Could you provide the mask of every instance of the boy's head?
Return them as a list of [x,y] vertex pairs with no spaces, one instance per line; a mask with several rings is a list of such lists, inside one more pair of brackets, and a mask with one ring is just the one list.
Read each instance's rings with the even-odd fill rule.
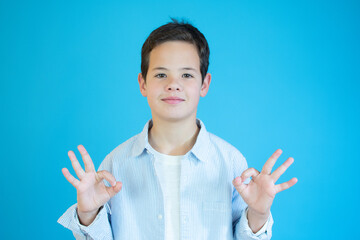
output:
[[160,27],[151,32],[151,33],[144,43],[142,47],[141,56],[141,72],[144,79],[146,82],[146,79],[149,67],[150,54],[153,49],[157,46],[165,42],[172,41],[183,41],[192,44],[196,47],[197,51],[200,61],[200,69],[202,80],[203,82],[205,77],[208,70],[209,62],[209,56],[210,52],[208,44],[206,39],[202,33],[196,28],[190,24],[183,22],[179,22],[175,19],[171,18],[173,22],[171,22]]
[[203,35],[195,28],[189,24],[179,23],[173,20],[175,22],[164,25],[153,31],[145,42],[142,49],[142,62],[141,67],[142,73],[139,73],[138,78],[141,94],[146,97],[152,112],[152,116],[153,120],[162,119],[162,121],[173,122],[185,121],[189,120],[193,121],[196,117],[197,108],[200,97],[206,97],[211,80],[211,74],[207,73],[209,52],[208,45]]

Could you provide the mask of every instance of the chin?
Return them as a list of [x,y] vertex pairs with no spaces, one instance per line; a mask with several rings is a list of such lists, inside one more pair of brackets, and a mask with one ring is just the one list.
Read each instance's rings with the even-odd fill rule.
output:
[[161,115],[157,115],[158,120],[159,119],[162,119],[163,121],[174,122],[182,121],[187,119],[191,118],[191,115],[187,115],[172,113],[174,114]]

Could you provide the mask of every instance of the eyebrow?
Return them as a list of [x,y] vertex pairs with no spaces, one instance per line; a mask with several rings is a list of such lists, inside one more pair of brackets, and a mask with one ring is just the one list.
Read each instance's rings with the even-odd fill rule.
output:
[[[196,72],[196,69],[189,67],[182,67],[184,68],[180,68],[180,70],[191,70]],[[152,69],[153,71],[156,70],[169,70],[167,68],[163,67],[157,67]]]

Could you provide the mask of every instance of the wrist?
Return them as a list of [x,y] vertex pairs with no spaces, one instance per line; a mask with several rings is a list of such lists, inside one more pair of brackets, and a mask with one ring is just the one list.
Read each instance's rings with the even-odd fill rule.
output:
[[248,216],[249,214],[258,219],[268,219],[268,218],[270,214],[270,209],[260,212],[250,207],[248,207]]
[[80,211],[77,207],[77,213],[80,224],[85,225],[83,226],[88,226],[93,222],[101,208],[94,210],[95,211],[86,212]]
[[270,210],[266,211],[267,212],[260,213],[257,211],[249,207],[247,213],[248,224],[253,233],[256,233],[264,226],[268,219],[270,215]]

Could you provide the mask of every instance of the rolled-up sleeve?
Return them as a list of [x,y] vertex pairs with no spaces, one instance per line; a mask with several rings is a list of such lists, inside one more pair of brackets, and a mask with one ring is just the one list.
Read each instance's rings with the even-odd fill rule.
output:
[[80,223],[78,218],[77,211],[77,204],[72,205],[58,220],[57,222],[72,231],[74,236],[78,240],[112,240],[113,238],[110,219],[111,211],[109,205],[106,203],[100,210],[93,222],[89,226],[85,226]]
[[254,233],[253,232],[249,226],[247,216],[248,207],[247,209],[243,212],[239,222],[237,224],[235,228],[234,240],[235,239],[248,240],[266,240],[271,239],[272,233],[271,229],[272,231],[273,219],[271,213],[270,214],[268,220],[258,232]]

